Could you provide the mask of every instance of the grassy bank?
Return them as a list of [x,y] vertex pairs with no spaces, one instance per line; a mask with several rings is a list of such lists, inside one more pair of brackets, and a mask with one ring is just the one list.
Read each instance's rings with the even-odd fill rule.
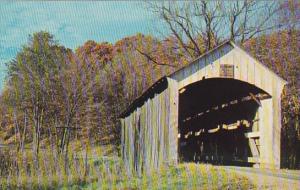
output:
[[200,164],[181,164],[174,166],[162,167],[159,171],[150,173],[151,174],[140,176],[131,176],[126,173],[121,164],[114,161],[110,163],[106,162],[90,164],[88,166],[88,173],[85,174],[84,164],[82,163],[79,169],[71,168],[68,174],[64,171],[63,163],[57,163],[57,166],[53,166],[54,169],[33,172],[29,175],[23,172],[15,175],[11,175],[1,179],[1,189],[250,189],[255,187],[247,179],[239,176],[234,173],[229,173],[222,169],[210,165]]
[[57,155],[54,150],[49,149],[42,151],[38,160],[35,160],[29,151],[22,154],[11,154],[9,158],[11,162],[6,170],[1,172],[0,181],[0,189],[251,189],[256,187],[246,178],[239,176],[233,172],[229,172],[219,167],[215,167],[211,165],[189,163],[162,167],[157,171],[145,174],[141,176],[131,175],[126,172],[122,163],[121,159],[114,154],[108,156],[103,152],[110,152],[105,149],[97,147],[89,150],[86,154],[85,151],[79,151],[76,153],[70,153],[67,162],[64,156]]
[[80,186],[76,185],[70,188],[89,189],[251,189],[255,186],[249,182],[247,178],[241,177],[233,173],[229,173],[224,170],[210,165],[200,164],[181,164],[177,166],[170,166],[165,168],[161,168],[160,170],[149,175],[145,175],[141,177],[133,176],[135,177],[127,177],[126,175],[120,176],[112,176],[112,178],[102,181],[97,180],[91,183],[84,185]]

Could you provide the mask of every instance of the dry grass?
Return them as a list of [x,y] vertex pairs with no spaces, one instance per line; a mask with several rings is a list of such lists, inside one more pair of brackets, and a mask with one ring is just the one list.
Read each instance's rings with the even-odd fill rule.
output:
[[49,149],[42,152],[38,162],[34,160],[31,153],[27,152],[22,155],[16,155],[16,157],[12,158],[15,162],[7,172],[6,174],[0,177],[0,189],[251,189],[255,187],[247,179],[239,176],[234,173],[225,171],[221,168],[203,164],[180,164],[176,166],[168,166],[162,167],[157,171],[139,176],[129,174],[125,171],[121,160],[116,156],[112,156],[108,157],[103,155],[104,149],[98,148],[89,149],[88,153],[89,159],[85,159],[84,155],[84,151],[80,151],[75,154],[70,154],[67,166],[64,157],[57,155],[54,150]]

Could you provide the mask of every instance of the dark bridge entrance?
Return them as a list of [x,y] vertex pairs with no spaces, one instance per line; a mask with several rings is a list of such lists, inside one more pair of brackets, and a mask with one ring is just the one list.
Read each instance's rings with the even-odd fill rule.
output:
[[253,85],[239,80],[228,78],[212,78],[210,79],[204,79],[198,82],[188,85],[180,90],[179,101],[179,127],[178,142],[179,158],[181,161],[206,162],[218,164],[250,165],[254,162],[249,161],[248,157],[259,157],[259,139],[253,139],[254,145],[246,138],[245,133],[259,131],[259,117],[258,110],[261,105],[260,101],[271,96],[261,89]]

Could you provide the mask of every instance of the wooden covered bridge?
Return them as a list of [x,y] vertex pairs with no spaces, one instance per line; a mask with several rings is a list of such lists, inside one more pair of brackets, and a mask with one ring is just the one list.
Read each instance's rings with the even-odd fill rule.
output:
[[286,82],[269,69],[231,41],[227,41],[198,58],[191,63],[169,75],[160,79],[131,104],[121,115],[121,145],[122,157],[128,170],[142,172],[157,168],[166,163],[191,162],[206,162],[220,164],[247,165],[264,168],[280,168],[281,101],[281,93]]

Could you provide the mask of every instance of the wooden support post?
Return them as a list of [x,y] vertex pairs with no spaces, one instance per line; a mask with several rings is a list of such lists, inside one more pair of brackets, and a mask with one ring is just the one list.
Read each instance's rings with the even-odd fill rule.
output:
[[257,99],[257,98],[254,94],[250,93],[249,93],[252,99],[261,107],[262,105],[259,99]]
[[255,139],[251,138],[249,138],[249,144],[251,151],[252,155],[254,156],[252,157],[259,157],[259,152],[255,142]]

